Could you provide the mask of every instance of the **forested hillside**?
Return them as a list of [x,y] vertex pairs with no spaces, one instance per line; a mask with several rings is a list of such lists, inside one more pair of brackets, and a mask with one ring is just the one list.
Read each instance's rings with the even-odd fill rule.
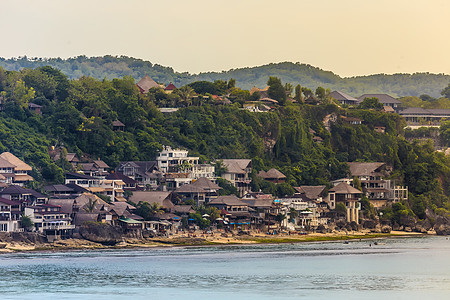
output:
[[113,56],[93,57],[80,56],[75,58],[66,59],[54,58],[30,58],[24,57],[13,59],[0,58],[0,66],[7,70],[19,71],[23,68],[36,68],[48,65],[60,70],[71,79],[77,79],[83,76],[89,76],[99,79],[105,79],[121,78],[125,76],[131,76],[137,81],[147,74],[159,83],[167,84],[172,81],[177,87],[196,81],[209,81],[235,79],[236,85],[244,89],[249,89],[255,86],[262,88],[266,85],[268,76],[276,76],[284,82],[289,82],[294,85],[298,84],[314,89],[321,85],[333,90],[340,90],[355,97],[368,93],[386,93],[395,97],[428,95],[439,98],[441,90],[447,86],[450,81],[450,75],[424,73],[387,75],[383,74],[343,78],[329,71],[324,71],[319,68],[304,64],[286,62],[255,67],[241,68],[220,72],[210,72],[197,74],[181,73],[175,72],[172,68],[163,66],[139,59],[123,56],[117,57]]
[[[132,77],[99,80],[91,77],[70,80],[61,72],[51,67],[41,67],[37,69],[24,69],[20,71],[6,71],[0,68],[0,94],[3,110],[0,114],[0,151],[10,151],[33,166],[34,187],[38,188],[49,182],[62,183],[64,170],[70,170],[71,166],[63,158],[53,162],[48,153],[51,146],[63,148],[86,159],[102,159],[114,168],[120,161],[133,160],[153,160],[163,145],[187,148],[192,155],[199,155],[203,161],[225,158],[252,158],[254,168],[253,189],[288,195],[293,186],[327,184],[331,180],[348,176],[348,161],[384,161],[394,168],[392,179],[409,186],[411,194],[408,213],[423,217],[426,208],[450,210],[448,199],[450,183],[450,158],[435,152],[430,143],[408,143],[403,136],[404,121],[398,114],[387,114],[375,110],[345,109],[332,103],[317,105],[287,102],[266,113],[254,113],[242,109],[240,97],[231,98],[234,103],[227,105],[217,105],[207,93],[193,102],[194,93],[192,87],[186,86],[169,94],[155,88],[145,95],[140,94]],[[276,186],[260,180],[254,174],[260,170],[267,170],[272,167],[279,168],[287,177],[287,182]],[[247,91],[235,87],[233,82],[218,81],[209,85],[232,95],[250,95]],[[162,114],[157,106],[170,101],[181,109],[174,113]],[[356,126],[343,121],[345,117],[358,117],[365,122]],[[31,102],[42,106],[42,115],[29,110],[27,105]],[[116,119],[125,124],[125,131],[113,130],[112,123]],[[323,121],[334,115],[334,121],[326,128]],[[375,132],[374,126],[385,126],[386,133]],[[203,82],[200,87],[209,86]]]

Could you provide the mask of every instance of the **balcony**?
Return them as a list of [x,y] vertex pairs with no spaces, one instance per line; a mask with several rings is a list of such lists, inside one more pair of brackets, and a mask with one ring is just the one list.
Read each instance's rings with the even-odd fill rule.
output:
[[56,224],[54,225],[47,225],[42,227],[43,230],[58,230],[71,229],[75,229],[75,225],[60,225]]

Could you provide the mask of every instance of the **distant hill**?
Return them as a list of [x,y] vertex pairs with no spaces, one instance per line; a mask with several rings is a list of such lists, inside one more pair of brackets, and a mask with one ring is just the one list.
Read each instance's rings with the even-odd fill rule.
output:
[[80,56],[68,59],[54,58],[30,58],[24,57],[9,59],[0,58],[0,66],[7,70],[13,70],[17,71],[23,68],[36,68],[41,66],[48,65],[58,68],[70,78],[74,79],[83,76],[90,76],[100,79],[122,78],[124,76],[130,76],[138,80],[147,74],[159,83],[167,84],[172,81],[177,87],[196,81],[204,80],[211,81],[220,79],[225,80],[232,78],[236,79],[236,86],[249,90],[252,86],[265,87],[269,76],[278,76],[284,83],[289,82],[295,85],[299,84],[313,89],[319,86],[333,90],[337,89],[356,97],[366,93],[387,93],[395,97],[408,96],[419,96],[423,94],[427,94],[433,97],[439,97],[441,92],[450,82],[450,75],[425,73],[403,74],[388,75],[384,74],[343,78],[331,72],[306,64],[288,62],[267,64],[262,66],[241,68],[220,72],[209,72],[197,74],[182,73],[176,72],[170,67],[163,66],[139,59],[123,56],[113,56],[93,57]]

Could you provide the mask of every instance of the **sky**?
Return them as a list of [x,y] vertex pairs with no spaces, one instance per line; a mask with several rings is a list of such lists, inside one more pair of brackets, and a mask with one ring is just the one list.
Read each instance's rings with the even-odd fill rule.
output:
[[90,56],[123,55],[142,59],[173,68],[177,71],[194,73],[212,71],[220,71],[286,61],[305,63],[330,71],[344,77],[382,73],[386,74],[424,72],[450,74],[450,0],[225,0],[173,0],[169,1],[133,0],[0,0],[0,57],[57,57],[66,58],[82,55]]

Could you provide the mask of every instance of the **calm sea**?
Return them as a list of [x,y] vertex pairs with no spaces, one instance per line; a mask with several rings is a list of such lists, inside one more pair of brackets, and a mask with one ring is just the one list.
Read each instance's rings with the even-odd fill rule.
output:
[[376,246],[373,240],[356,241],[345,244],[341,242],[309,243],[274,245],[172,248],[168,249],[134,250],[76,251],[57,253],[21,253],[0,255],[0,299],[213,299],[364,299],[450,299],[450,240],[444,237],[411,237],[379,240]]

